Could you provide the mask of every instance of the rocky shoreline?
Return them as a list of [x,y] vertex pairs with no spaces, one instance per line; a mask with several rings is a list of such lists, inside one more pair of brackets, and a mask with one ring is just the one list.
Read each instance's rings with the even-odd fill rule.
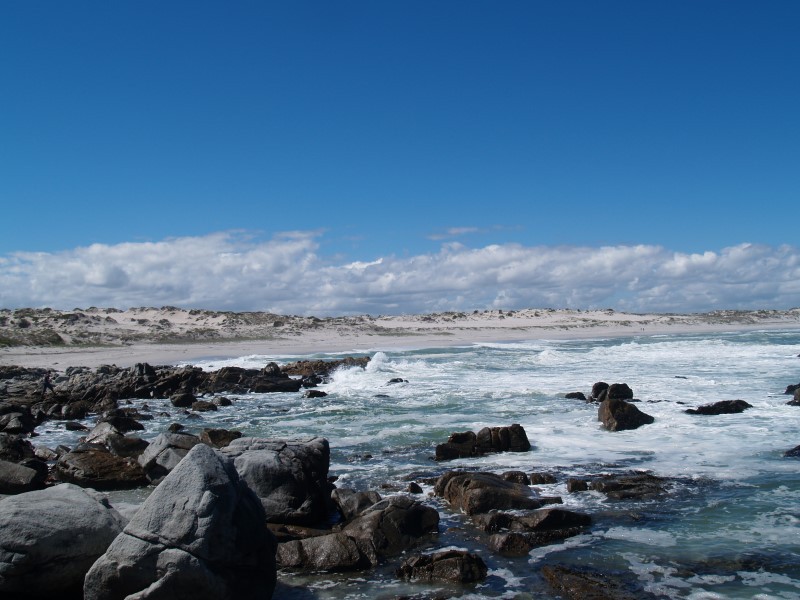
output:
[[[259,369],[226,368],[207,372],[191,367],[154,366],[74,368],[53,375],[52,390],[41,387],[46,370],[0,367],[0,495],[0,590],[4,597],[47,598],[168,598],[186,595],[202,598],[270,598],[283,573],[356,573],[392,564],[398,579],[463,586],[467,588],[486,579],[486,564],[473,552],[436,547],[442,513],[466,515],[466,526],[489,552],[511,558],[588,531],[594,515],[561,508],[561,497],[542,495],[535,486],[550,482],[554,474],[520,471],[484,472],[464,466],[406,484],[406,488],[384,496],[386,490],[337,488],[335,474],[330,473],[330,448],[326,439],[274,440],[245,437],[237,430],[207,429],[193,436],[178,422],[148,442],[135,435],[164,401],[188,417],[200,411],[231,410],[224,393],[311,392],[337,368],[365,367],[368,357],[328,361],[300,361],[280,366],[272,362]],[[668,498],[676,486],[694,485],[636,471],[565,478],[569,495],[591,490],[621,503]],[[653,597],[620,574],[547,566],[541,574],[553,592],[569,598]],[[456,432],[436,447],[437,462],[481,456],[488,452],[529,452],[532,447],[522,426],[489,425],[476,432]],[[597,382],[589,394],[569,393],[566,400],[596,403],[599,419],[609,432],[646,426],[654,419],[636,408],[633,391],[628,385]],[[89,414],[99,415],[95,426],[75,448],[35,446],[36,428],[54,419],[76,426]],[[125,516],[96,491],[145,486],[154,490],[138,510]],[[699,416],[746,411],[741,401],[728,401],[685,411]],[[793,405],[800,405],[800,384],[787,387]],[[152,401],[138,410],[125,406],[131,397]]]

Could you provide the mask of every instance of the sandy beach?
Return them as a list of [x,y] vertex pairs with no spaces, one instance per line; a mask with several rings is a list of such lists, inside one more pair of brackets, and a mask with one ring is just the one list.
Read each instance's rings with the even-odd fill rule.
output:
[[0,334],[4,343],[0,351],[0,364],[63,370],[70,366],[96,367],[104,363],[124,367],[143,362],[160,365],[186,363],[206,359],[254,355],[283,356],[346,352],[370,352],[384,349],[437,347],[541,339],[567,339],[697,333],[785,328],[800,328],[800,309],[785,311],[720,311],[698,314],[631,314],[611,310],[593,311],[541,309],[452,312],[424,315],[335,317],[323,319],[262,313],[237,313],[164,308],[94,309],[68,311],[41,309],[4,310],[0,316]]

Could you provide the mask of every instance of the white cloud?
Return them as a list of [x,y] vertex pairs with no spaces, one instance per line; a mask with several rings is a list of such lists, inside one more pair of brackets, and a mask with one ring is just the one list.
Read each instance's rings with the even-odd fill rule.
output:
[[118,307],[171,305],[230,310],[263,310],[294,314],[340,314],[420,312],[494,307],[509,308],[535,307],[612,308],[641,312],[654,311],[684,312],[728,308],[788,308],[800,304],[800,249],[790,246],[775,247],[746,244],[695,254],[674,252],[657,246],[557,247],[530,247],[517,244],[496,244],[472,249],[458,243],[443,244],[438,252],[407,257],[385,256],[369,261],[338,260],[318,255],[320,232],[287,232],[264,242],[245,232],[221,232],[206,236],[169,239],[153,243],[98,244],[57,253],[16,253],[0,258],[0,303],[1,307],[46,306],[66,309],[93,305]]

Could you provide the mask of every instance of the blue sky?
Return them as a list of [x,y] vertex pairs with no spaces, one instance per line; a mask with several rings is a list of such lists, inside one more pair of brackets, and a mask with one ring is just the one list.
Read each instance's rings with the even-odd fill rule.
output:
[[11,1],[0,4],[0,198],[0,306],[176,305],[302,313],[393,312],[538,305],[680,311],[800,305],[800,253],[795,232],[800,210],[800,5],[793,1],[592,1],[554,2],[103,2]]

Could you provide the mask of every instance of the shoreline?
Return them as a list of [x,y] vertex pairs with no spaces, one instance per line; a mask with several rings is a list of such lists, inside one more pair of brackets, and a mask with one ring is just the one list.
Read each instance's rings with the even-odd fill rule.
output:
[[673,324],[657,323],[622,325],[618,323],[588,326],[578,324],[554,326],[481,325],[472,327],[447,327],[411,328],[400,325],[379,333],[356,331],[343,332],[327,327],[302,332],[291,337],[260,339],[166,343],[161,342],[111,346],[19,346],[0,348],[0,365],[11,365],[29,368],[44,368],[62,371],[69,367],[97,367],[106,363],[124,368],[144,362],[154,365],[171,365],[256,355],[275,357],[292,357],[318,354],[371,353],[383,350],[415,350],[487,343],[506,343],[532,341],[650,337],[654,336],[749,332],[763,330],[800,330],[800,321],[789,320],[754,323],[736,323],[678,322]]

